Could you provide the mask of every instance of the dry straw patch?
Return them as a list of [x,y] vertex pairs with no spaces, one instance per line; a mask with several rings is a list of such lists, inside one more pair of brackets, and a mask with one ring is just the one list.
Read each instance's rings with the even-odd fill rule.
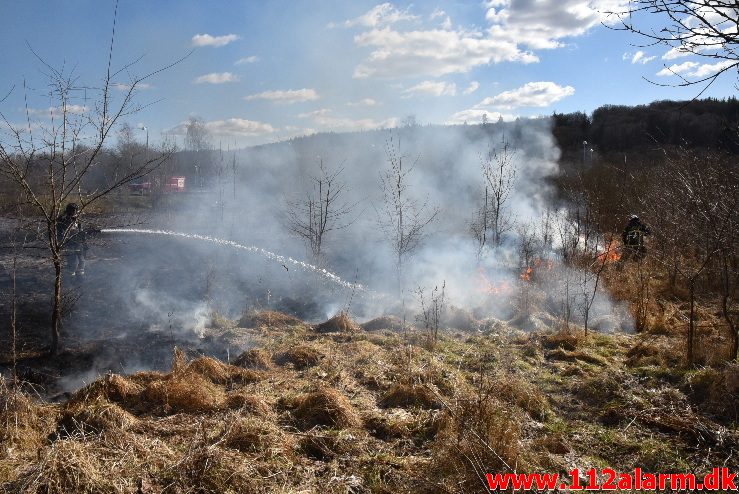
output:
[[270,416],[274,415],[273,411],[269,404],[261,397],[255,394],[246,392],[242,390],[236,390],[238,391],[229,392],[226,398],[227,407],[231,409],[240,409],[264,417]]
[[395,316],[383,316],[371,320],[361,324],[361,328],[366,331],[378,331],[383,330],[398,331],[402,331],[403,327],[403,324],[401,319]]
[[321,333],[351,333],[359,331],[360,327],[353,321],[351,319],[346,312],[342,311],[329,320],[315,326],[315,331]]
[[124,409],[101,396],[95,396],[92,400],[70,402],[62,409],[57,428],[57,435],[64,437],[72,435],[93,433],[97,434],[107,431],[114,431],[128,428],[137,423],[137,419]]
[[380,405],[384,407],[398,407],[402,408],[413,407],[429,409],[433,409],[440,408],[441,404],[432,391],[427,386],[421,385],[411,385],[400,383],[396,383],[384,394],[380,401]]
[[194,373],[173,373],[165,379],[153,382],[145,389],[143,396],[148,402],[160,406],[163,413],[175,413],[179,412],[192,413],[213,411],[222,408],[225,403],[226,397],[224,390],[198,374]]
[[244,352],[234,360],[233,365],[241,367],[246,369],[266,371],[272,368],[271,358],[269,353],[263,349],[259,348],[254,348]]
[[296,370],[301,370],[318,365],[325,356],[322,352],[308,345],[297,345],[277,355],[274,360],[278,364],[283,366],[288,364],[292,364]]
[[[38,493],[53,494],[106,492],[121,492],[126,486],[108,469],[104,457],[106,452],[97,442],[74,440],[56,440],[36,462],[23,472],[20,477],[13,485],[14,492],[21,493]],[[132,483],[128,487],[135,487]]]
[[182,493],[247,493],[264,491],[264,480],[258,475],[252,462],[244,461],[243,455],[238,451],[222,447],[217,444],[209,444],[204,442],[191,445],[177,461],[172,463],[162,472],[157,480],[159,484],[168,486],[165,492]]
[[487,486],[483,475],[488,472],[500,472],[525,471],[528,460],[524,454],[525,450],[521,441],[521,421],[515,411],[494,399],[490,398],[481,401],[473,399],[461,401],[452,408],[447,409],[433,444],[433,457],[428,479],[436,482],[445,492],[473,492]]
[[292,414],[298,426],[303,430],[307,430],[317,426],[322,426],[332,428],[345,428],[358,427],[362,424],[359,416],[347,398],[336,389],[323,387],[314,392],[301,395],[290,401],[289,405],[293,408]]
[[238,322],[239,327],[250,328],[272,328],[283,329],[303,326],[304,324],[301,320],[284,313],[275,311],[249,311],[240,318]]
[[493,379],[492,390],[495,396],[504,401],[517,406],[525,411],[533,418],[537,420],[544,420],[549,411],[549,407],[546,398],[538,388],[518,377],[508,374],[499,375]]
[[206,378],[215,384],[246,383],[254,382],[260,379],[261,376],[256,372],[233,365],[229,365],[210,357],[199,357],[187,364],[184,370],[185,373],[193,373],[198,374]]
[[[24,393],[7,387],[2,377],[0,375],[0,444],[16,446],[22,449],[37,447],[43,443],[45,434],[49,434],[49,429],[53,429],[57,412],[56,407],[52,406],[42,406],[35,402]],[[4,451],[3,447],[0,452]]]
[[224,441],[225,446],[248,454],[259,454],[268,458],[281,455],[289,455],[292,451],[293,446],[291,437],[286,434],[273,422],[253,415],[247,416],[238,416],[229,421],[229,428],[225,434]]

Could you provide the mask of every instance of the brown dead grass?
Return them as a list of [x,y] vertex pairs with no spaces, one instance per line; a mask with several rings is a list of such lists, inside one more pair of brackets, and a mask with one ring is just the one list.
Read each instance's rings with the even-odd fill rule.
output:
[[433,445],[433,456],[428,478],[446,492],[475,492],[485,485],[483,475],[487,472],[499,472],[526,471],[530,461],[521,442],[521,419],[513,409],[494,399],[489,398],[482,400],[464,400],[445,412]]
[[297,345],[275,356],[274,360],[279,365],[284,366],[291,363],[296,370],[301,370],[318,365],[325,356],[324,354],[315,348],[307,345]]
[[278,455],[287,455],[292,453],[293,445],[292,439],[273,422],[253,415],[248,416],[236,416],[229,422],[229,428],[224,438],[224,446],[246,453],[253,453],[270,457]]
[[353,321],[351,319],[346,312],[342,311],[329,320],[315,326],[315,331],[321,333],[351,333],[356,332],[361,328]]
[[128,428],[137,423],[137,418],[116,404],[108,401],[102,396],[96,396],[91,400],[70,402],[62,408],[57,427],[57,436],[64,437],[89,433],[98,434],[108,431],[115,431]]
[[306,430],[319,426],[333,428],[345,428],[358,427],[362,424],[359,416],[347,398],[337,390],[332,388],[322,387],[316,391],[299,396],[291,400],[292,414],[297,424],[301,429]]
[[158,484],[167,486],[166,492],[183,493],[189,492],[210,493],[235,493],[260,492],[259,485],[260,477],[253,462],[245,461],[240,451],[202,441],[190,446],[186,452],[175,462],[167,467],[158,479]]
[[266,371],[272,368],[271,358],[269,353],[263,349],[259,348],[254,348],[244,352],[234,360],[233,365],[248,369]]
[[371,320],[361,324],[361,328],[367,331],[373,331],[388,330],[396,332],[403,330],[403,324],[401,319],[395,316],[383,316]]
[[302,321],[290,315],[281,312],[269,311],[249,311],[240,318],[238,322],[238,326],[248,328],[264,328],[281,329],[298,327],[304,324]]
[[228,392],[226,399],[226,406],[231,409],[241,409],[257,415],[265,417],[274,415],[271,406],[261,397],[255,394],[240,390]]
[[[146,372],[128,376],[108,375],[76,393],[66,405],[42,405],[26,397],[16,400],[0,389],[0,493],[134,493],[157,493],[318,492],[475,492],[484,486],[481,475],[487,472],[547,470],[564,472],[571,465],[607,464],[625,470],[636,464],[681,465],[678,460],[707,464],[726,461],[736,443],[736,411],[725,404],[738,402],[739,368],[734,364],[668,375],[654,355],[652,345],[669,346],[671,337],[650,334],[636,350],[637,337],[593,335],[587,338],[559,333],[519,335],[502,331],[464,337],[446,331],[432,352],[397,334],[331,331],[328,336],[290,331],[263,333],[265,350],[252,349],[238,357],[236,367],[205,357],[189,360],[183,351],[176,351],[170,373]],[[277,367],[273,358],[289,366]]]
[[691,400],[713,416],[727,422],[736,422],[739,418],[739,362],[733,362],[717,368],[706,367],[687,375],[683,380],[682,388]]
[[493,380],[492,391],[499,399],[517,406],[525,411],[533,418],[537,420],[544,420],[550,409],[545,395],[535,386],[514,375],[508,374],[498,376]]
[[218,360],[208,357],[200,357],[187,364],[183,372],[199,374],[216,384],[241,383],[243,384],[257,381],[261,378],[260,374],[254,371],[231,365],[226,364]]
[[571,351],[576,350],[582,341],[583,337],[580,333],[573,330],[563,329],[550,334],[545,334],[541,336],[542,346],[548,349],[555,349],[560,348],[564,350]]
[[226,397],[224,390],[199,374],[193,373],[173,373],[165,379],[153,382],[147,386],[143,393],[143,398],[148,402],[157,407],[161,413],[169,414],[182,412],[187,413],[209,412],[220,409],[225,405]]
[[569,351],[559,347],[557,348],[546,352],[544,356],[548,359],[569,362],[574,362],[579,361],[588,363],[599,366],[607,366],[607,361],[601,357],[582,350],[573,351]]
[[[0,375],[0,445],[17,448],[21,451],[25,450],[34,451],[45,443],[45,438],[55,427],[57,413],[57,407],[39,404],[23,392],[9,387]],[[0,447],[0,463],[2,463],[2,458],[6,448]]]
[[428,387],[421,385],[409,385],[400,383],[396,383],[383,395],[380,401],[380,405],[384,407],[399,407],[401,408],[414,407],[429,409],[436,409],[441,407],[440,403],[433,392]]

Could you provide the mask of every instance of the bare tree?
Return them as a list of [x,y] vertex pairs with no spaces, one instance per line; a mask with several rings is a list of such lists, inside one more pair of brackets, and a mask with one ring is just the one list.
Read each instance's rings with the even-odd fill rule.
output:
[[728,72],[736,72],[739,67],[739,4],[734,0],[631,0],[625,10],[609,13],[621,22],[616,28],[637,34],[646,39],[650,46],[662,45],[670,48],[668,59],[686,56],[695,56],[707,61],[713,61],[706,71],[697,71],[687,77],[668,67],[665,68],[681,79],[677,86],[686,86],[706,83],[701,93],[721,75]]
[[[711,278],[703,283],[719,281],[719,295],[724,318],[732,333],[732,353],[736,349],[739,336],[736,332],[736,283],[737,279],[736,220],[739,204],[739,181],[735,169],[718,156],[710,154],[703,156],[680,149],[679,157],[670,159],[658,175],[659,179],[652,194],[647,199],[652,216],[659,219],[661,227],[655,231],[656,255],[674,270],[676,279],[684,282],[688,291],[689,311],[686,344],[686,359],[689,365],[695,364],[695,343],[698,314],[696,304],[702,277]],[[680,246],[676,253],[672,244]],[[677,255],[679,260],[672,259]]]
[[479,253],[483,250],[489,240],[495,248],[500,246],[504,234],[513,228],[513,219],[510,212],[508,202],[514,187],[517,172],[514,160],[515,152],[504,138],[497,148],[490,145],[486,154],[479,157],[485,185],[483,206],[478,210],[475,220],[471,224],[472,235],[478,240]]
[[425,290],[421,287],[416,288],[416,294],[421,305],[421,313],[417,316],[417,320],[422,323],[426,332],[426,349],[433,350],[438,342],[439,329],[444,316],[445,306],[445,280],[442,284],[441,290],[437,285],[431,292],[428,301],[424,295]]
[[210,150],[212,146],[210,135],[202,119],[192,115],[185,126],[185,143],[187,148],[194,151],[203,151]]
[[[39,217],[44,225],[45,242],[55,274],[53,304],[51,318],[51,354],[57,354],[59,347],[59,332],[62,313],[62,269],[64,249],[71,237],[71,229],[62,232],[58,225],[66,205],[71,202],[78,202],[81,214],[98,200],[123,186],[148,174],[168,157],[159,155],[137,162],[122,162],[116,173],[91,189],[85,179],[100,166],[99,159],[109,138],[125,117],[141,109],[135,102],[136,91],[144,81],[182,60],[154,71],[142,77],[130,76],[131,63],[116,71],[112,67],[113,44],[116,37],[112,34],[107,65],[100,87],[94,88],[78,84],[74,74],[54,68],[33,52],[46,69],[49,80],[49,98],[56,103],[49,109],[49,121],[32,124],[29,109],[26,103],[26,123],[22,126],[13,125],[0,113],[8,138],[0,140],[0,174],[11,182],[19,190],[23,201]],[[129,74],[131,80],[126,85],[114,82],[123,74]],[[90,107],[88,98],[91,94],[96,94]]]
[[435,220],[439,212],[437,208],[430,206],[427,198],[422,204],[409,193],[409,175],[413,171],[418,159],[410,166],[404,167],[401,151],[400,142],[396,144],[392,135],[387,139],[385,149],[389,166],[380,176],[383,195],[383,210],[378,215],[378,224],[391,244],[396,260],[399,288],[402,293],[402,270],[406,257],[412,253],[420,244],[426,233],[426,227]]
[[320,263],[325,239],[329,232],[345,228],[351,224],[349,217],[356,205],[343,200],[347,191],[347,187],[340,177],[343,167],[333,171],[326,168],[320,159],[318,174],[310,177],[311,184],[303,199],[293,201],[288,203],[288,227],[291,232],[305,241],[311,252],[315,261]]

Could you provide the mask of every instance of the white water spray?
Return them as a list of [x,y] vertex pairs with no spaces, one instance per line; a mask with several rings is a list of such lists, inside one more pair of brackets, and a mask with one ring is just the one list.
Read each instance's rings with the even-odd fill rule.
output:
[[246,246],[236,242],[204,235],[183,233],[165,230],[156,230],[125,228],[118,228],[114,229],[102,229],[101,232],[106,233],[133,233],[172,236],[200,240],[247,251],[253,253],[259,254],[286,267],[287,263],[303,270],[314,273],[324,278],[345,288],[358,291],[366,291],[365,287],[361,284],[348,282],[331,272],[313,265],[292,258],[287,256],[282,256],[255,246]]

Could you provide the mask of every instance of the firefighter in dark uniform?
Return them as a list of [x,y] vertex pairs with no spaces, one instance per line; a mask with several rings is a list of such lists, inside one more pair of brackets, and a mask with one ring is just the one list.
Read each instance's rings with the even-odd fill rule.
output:
[[623,260],[642,260],[646,255],[646,249],[644,241],[644,237],[651,234],[651,230],[648,226],[641,222],[637,215],[631,215],[629,221],[622,234],[623,245],[624,247]]
[[88,249],[87,240],[87,235],[79,220],[79,206],[75,203],[71,203],[66,206],[64,214],[58,218],[56,227],[57,241],[61,245],[66,269],[71,276],[84,275],[86,253]]

